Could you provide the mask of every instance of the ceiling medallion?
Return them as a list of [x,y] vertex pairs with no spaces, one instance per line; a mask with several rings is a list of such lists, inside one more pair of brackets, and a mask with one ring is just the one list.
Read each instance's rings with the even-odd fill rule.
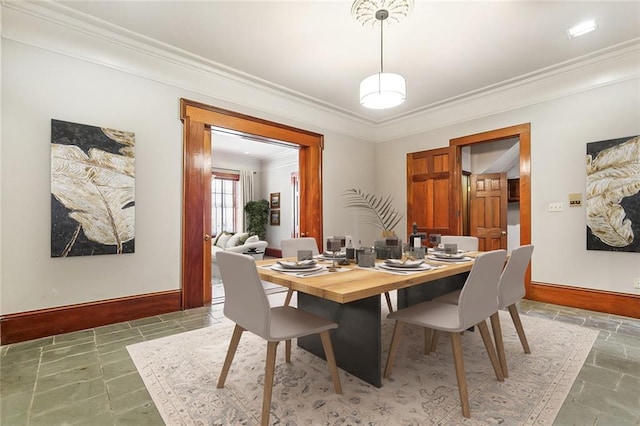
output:
[[356,0],[352,6],[351,13],[356,20],[364,26],[374,26],[381,24],[381,20],[375,16],[378,11],[385,10],[389,13],[386,19],[388,25],[399,22],[407,16],[413,8],[414,0]]

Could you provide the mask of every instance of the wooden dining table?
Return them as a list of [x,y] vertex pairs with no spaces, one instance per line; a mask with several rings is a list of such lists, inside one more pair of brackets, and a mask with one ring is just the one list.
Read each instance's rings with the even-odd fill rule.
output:
[[[342,265],[337,272],[324,272],[312,274],[285,272],[270,269],[278,260],[270,259],[257,262],[259,275],[262,280],[277,284],[297,291],[297,308],[334,320],[339,327],[332,331],[333,346],[338,367],[377,387],[382,387],[382,340],[381,336],[382,316],[381,294],[397,290],[397,307],[402,308],[462,287],[473,264],[473,260],[461,262],[426,261],[433,269],[417,272],[400,270],[390,271],[378,267],[382,261],[378,260],[375,267],[359,267],[354,264]],[[319,337],[313,335],[298,339],[298,346],[324,359],[324,351]],[[330,262],[320,262],[320,265],[331,266]],[[470,253],[472,259],[476,253]]]

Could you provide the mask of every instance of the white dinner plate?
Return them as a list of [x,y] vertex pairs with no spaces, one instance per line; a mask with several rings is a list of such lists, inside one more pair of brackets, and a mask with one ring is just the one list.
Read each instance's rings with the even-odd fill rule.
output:
[[432,255],[440,259],[461,259],[465,257],[464,255],[459,253],[457,254],[449,254],[442,252],[437,252]]
[[464,262],[473,260],[472,258],[468,257],[460,257],[462,258],[454,257],[437,257],[432,255],[428,255],[427,258],[431,260],[446,262]]
[[387,259],[384,263],[385,265],[398,268],[409,269],[415,268],[423,264],[425,260],[407,260],[403,263],[401,260],[397,259]]
[[295,272],[293,273],[302,272],[310,272],[319,270],[323,268],[321,265],[315,265],[310,267],[300,268],[288,268],[278,264],[274,264],[271,268],[273,270],[281,272]]
[[292,261],[288,261],[280,260],[276,262],[280,266],[285,269],[296,269],[294,270],[304,269],[316,266],[316,261],[314,260]]
[[415,267],[397,266],[390,265],[385,263],[380,263],[382,264],[376,265],[383,269],[386,269],[392,271],[424,271],[432,269],[433,267],[427,264],[422,264]]

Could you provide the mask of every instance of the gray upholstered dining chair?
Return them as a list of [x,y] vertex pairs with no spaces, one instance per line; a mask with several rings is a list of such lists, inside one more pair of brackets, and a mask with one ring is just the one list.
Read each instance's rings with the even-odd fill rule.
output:
[[[332,321],[297,309],[289,306],[271,307],[258,275],[257,268],[253,258],[244,254],[222,252],[218,254],[218,263],[225,291],[224,315],[236,323],[221,373],[217,384],[217,388],[223,388],[242,334],[245,330],[253,333],[267,340],[267,348],[262,411],[262,425],[268,425],[269,421],[275,366],[276,350],[279,342],[318,333],[320,336],[336,393],[341,394],[342,390],[335,359],[329,330],[337,328],[337,324]],[[286,362],[290,362],[290,353],[287,351]]]
[[[516,305],[525,295],[524,278],[534,250],[534,245],[525,245],[515,248],[511,253],[498,283],[498,305],[499,309],[508,309],[523,349],[526,354],[530,354],[531,352],[520,318]],[[505,377],[508,377],[508,371],[502,338],[502,333],[498,312],[491,316],[492,329],[500,363]],[[458,304],[460,294],[459,290],[432,299],[435,302]]]
[[481,254],[477,257],[466,281],[461,291],[458,305],[428,301],[416,304],[389,314],[387,318],[396,320],[391,344],[384,372],[384,378],[390,378],[405,323],[430,329],[450,333],[454,361],[463,416],[470,417],[470,411],[464,366],[461,333],[472,326],[477,326],[498,380],[505,381],[485,320],[498,310],[497,291],[497,285],[506,257],[506,250],[496,250]]
[[478,251],[479,247],[479,239],[474,236],[463,236],[445,235],[441,235],[441,244],[457,244],[458,250],[467,251]]
[[[282,258],[291,257],[296,257],[298,250],[311,250],[314,257],[320,255],[315,237],[301,237],[299,238],[283,239],[280,244]],[[289,305],[293,294],[293,290],[289,288],[284,303],[285,307]]]

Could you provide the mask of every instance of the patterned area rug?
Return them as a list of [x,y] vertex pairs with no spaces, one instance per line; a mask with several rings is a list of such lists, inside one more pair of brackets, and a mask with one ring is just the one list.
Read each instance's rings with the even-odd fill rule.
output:
[[[462,339],[472,418],[462,418],[449,337],[442,336],[435,354],[423,355],[423,330],[406,326],[391,380],[383,380],[383,388],[376,388],[340,370],[344,395],[335,395],[326,362],[293,345],[291,365],[284,362],[284,345],[279,346],[272,401],[271,424],[304,425],[364,424],[373,425],[463,424],[551,425],[599,333],[592,329],[526,316],[522,319],[532,351],[530,355],[524,354],[507,313],[500,312],[510,376],[502,384],[496,380],[478,332],[466,332]],[[262,401],[266,342],[249,333],[243,335],[224,389],[217,389],[216,385],[233,327],[230,321],[208,327],[127,347],[154,401],[167,425],[248,425],[259,424]],[[382,331],[385,362],[393,326],[392,321],[385,320]]]

